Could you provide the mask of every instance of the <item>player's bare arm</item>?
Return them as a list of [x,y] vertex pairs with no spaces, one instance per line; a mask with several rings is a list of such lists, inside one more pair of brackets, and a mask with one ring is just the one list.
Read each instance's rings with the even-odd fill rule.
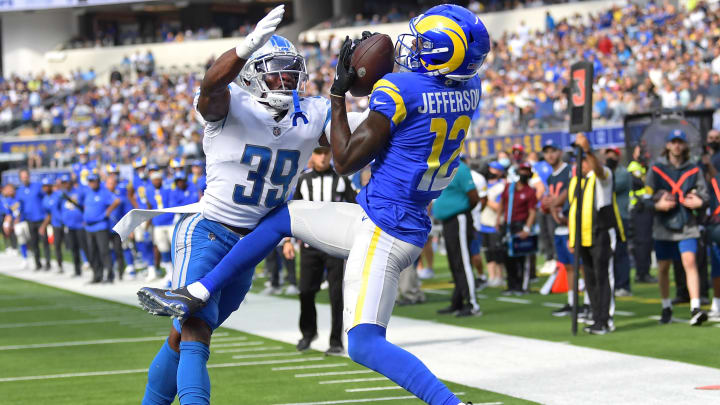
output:
[[230,102],[230,94],[227,86],[235,80],[251,54],[265,43],[272,36],[281,20],[284,13],[284,5],[280,5],[272,10],[261,20],[257,24],[255,30],[246,37],[240,45],[223,53],[207,71],[202,81],[197,105],[197,109],[206,121],[217,121],[223,119],[228,113]]

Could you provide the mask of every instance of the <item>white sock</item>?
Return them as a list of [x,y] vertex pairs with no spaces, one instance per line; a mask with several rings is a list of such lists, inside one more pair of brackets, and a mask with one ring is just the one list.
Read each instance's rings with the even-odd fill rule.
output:
[[567,296],[567,301],[568,305],[572,306],[574,302],[574,296],[573,291],[568,291]]
[[672,304],[671,299],[667,298],[663,298],[662,301],[662,307],[663,309],[668,308],[672,308]]
[[590,300],[589,295],[586,291],[584,294],[583,301],[584,305],[590,305]]
[[199,282],[194,282],[187,286],[188,292],[195,297],[200,299],[205,302],[210,298],[210,294],[208,290]]
[[691,310],[698,309],[700,308],[700,300],[699,298],[695,298],[690,300],[690,304]]
[[716,297],[714,297],[712,303],[711,311],[720,312],[720,298]]

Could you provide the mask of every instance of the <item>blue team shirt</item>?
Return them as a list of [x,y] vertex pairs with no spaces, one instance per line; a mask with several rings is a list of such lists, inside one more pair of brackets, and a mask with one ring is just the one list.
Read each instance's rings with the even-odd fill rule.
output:
[[87,177],[92,171],[97,169],[97,161],[89,161],[83,164],[78,162],[72,165],[72,170],[76,177],[79,183],[84,186],[87,186],[88,182],[87,181]]
[[[148,207],[151,209],[160,209],[173,207],[170,204],[170,197],[172,190],[163,186],[156,188],[150,183],[148,183],[147,194]],[[172,225],[174,216],[173,214],[162,214],[152,218],[152,224],[154,225],[161,226]]]
[[60,210],[61,206],[60,202],[61,198],[61,193],[58,191],[54,191],[52,194],[46,195],[43,199],[43,207],[45,211],[46,215],[50,215],[51,219],[50,224],[54,227],[62,227],[62,221],[61,214]]
[[19,218],[19,222],[24,220],[23,211],[23,201],[15,197],[3,197],[2,201],[3,209],[5,215],[10,215],[14,219]]
[[118,198],[104,187],[100,186],[97,191],[90,188],[85,189],[84,202],[84,207],[83,218],[85,222],[85,227],[88,232],[95,232],[110,228],[109,218],[105,216],[105,210]]
[[61,213],[62,223],[70,229],[76,230],[78,229],[82,229],[84,225],[83,212],[74,204],[68,200],[68,198],[77,203],[82,207],[84,202],[84,187],[76,187],[68,191],[61,191],[62,200],[61,201]]
[[448,186],[443,191],[433,204],[432,208],[433,216],[439,220],[446,220],[460,213],[470,210],[470,202],[467,193],[476,188],[469,167],[460,161],[457,172]]
[[115,225],[129,209],[128,210],[129,202],[127,195],[127,182],[119,182],[114,191],[110,191],[115,197],[121,201],[117,208],[113,210],[110,214],[109,219],[111,227]]
[[207,176],[203,175],[198,176],[191,174],[188,178],[190,184],[194,186],[196,190],[198,190],[204,193],[205,190],[207,185],[206,181],[206,177]]
[[43,221],[45,217],[45,213],[43,209],[42,201],[45,194],[42,191],[42,185],[37,182],[31,183],[28,186],[22,185],[17,189],[17,198],[23,201],[23,213],[24,219],[32,222]]
[[372,175],[368,185],[358,194],[357,201],[376,225],[392,236],[421,247],[426,243],[431,225],[426,209],[430,201],[437,198],[452,179],[459,164],[459,156],[471,119],[479,104],[481,93],[481,83],[478,77],[451,87],[446,85],[444,80],[418,73],[402,72],[389,74],[375,84],[370,97],[370,109],[384,115],[390,120],[391,136],[387,145],[376,157],[371,167]]
[[182,190],[176,187],[170,194],[170,207],[181,206],[191,204],[199,201],[199,197],[198,192],[194,185],[191,183],[187,185],[186,190]]
[[136,171],[133,175],[133,179],[128,185],[128,187],[132,187],[135,191],[135,198],[140,207],[148,207],[147,194],[147,190],[151,185],[149,180],[141,178]]

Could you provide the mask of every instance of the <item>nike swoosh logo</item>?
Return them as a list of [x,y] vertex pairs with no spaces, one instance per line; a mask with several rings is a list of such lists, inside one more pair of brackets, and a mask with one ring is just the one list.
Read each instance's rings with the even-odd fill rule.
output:
[[367,219],[369,218],[365,216],[363,216],[361,220],[362,222],[363,220],[363,222]]
[[191,300],[191,299],[185,296],[173,293],[170,291],[166,291],[165,294],[165,296],[171,297],[175,297],[182,298],[187,300]]
[[382,105],[388,104],[386,102],[378,101],[376,99],[375,104]]

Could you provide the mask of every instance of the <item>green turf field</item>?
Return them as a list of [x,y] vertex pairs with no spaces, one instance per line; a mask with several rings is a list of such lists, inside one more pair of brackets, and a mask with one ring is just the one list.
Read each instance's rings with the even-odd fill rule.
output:
[[[2,405],[28,404],[139,404],[142,397],[146,377],[145,370],[167,334],[169,322],[167,318],[152,317],[131,306],[109,302],[5,276],[0,275],[0,401]],[[210,359],[213,404],[289,404],[368,399],[367,403],[412,404],[422,403],[386,379],[344,358],[329,358],[315,351],[299,354],[291,345],[221,328],[213,340],[213,349]],[[449,383],[449,387],[463,399],[479,403],[525,404],[529,401]]]
[[[616,308],[619,313],[615,316],[616,332],[603,336],[595,336],[584,333],[580,323],[577,337],[571,334],[570,317],[559,318],[551,316],[551,311],[565,303],[567,298],[565,294],[543,296],[538,293],[544,282],[544,277],[531,286],[532,293],[521,297],[501,297],[499,288],[488,288],[480,292],[479,302],[483,315],[479,317],[457,318],[451,315],[437,315],[436,311],[449,305],[452,286],[446,258],[437,254],[434,261],[435,279],[423,281],[423,289],[431,290],[426,292],[427,303],[409,306],[396,306],[393,315],[440,322],[518,336],[564,342],[577,345],[631,354],[679,361],[712,367],[720,368],[720,357],[709,355],[709,349],[715,346],[720,338],[720,323],[707,323],[698,328],[679,322],[668,325],[660,325],[650,316],[659,316],[661,307],[657,284],[632,284],[633,296],[616,298]],[[689,320],[689,306],[685,304],[674,307],[674,318]],[[259,279],[253,286],[253,292],[262,292],[264,279]],[[318,295],[318,302],[329,302],[327,291],[321,291]],[[670,293],[674,295],[674,283]],[[294,297],[282,296],[290,299]]]

